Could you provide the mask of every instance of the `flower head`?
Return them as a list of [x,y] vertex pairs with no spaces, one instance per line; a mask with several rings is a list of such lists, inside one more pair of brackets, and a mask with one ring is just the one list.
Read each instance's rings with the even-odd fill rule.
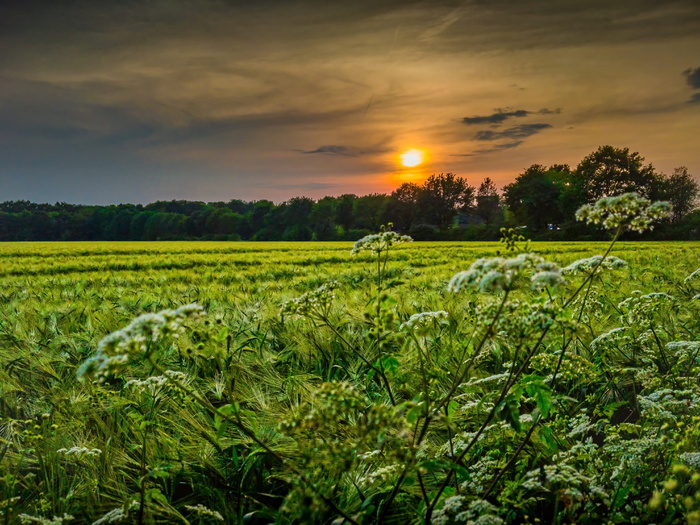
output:
[[602,255],[597,255],[577,260],[562,269],[562,272],[566,274],[589,273],[597,268],[602,269],[620,269],[628,266],[627,262],[615,256],[608,256],[604,258]]
[[324,284],[315,290],[305,293],[299,297],[286,301],[281,308],[281,313],[287,315],[305,317],[316,315],[323,315],[327,314],[333,300],[336,296],[335,291],[339,286],[338,281],[331,281]]
[[668,202],[661,201],[652,203],[647,199],[640,196],[635,192],[622,194],[618,196],[601,198],[593,204],[583,205],[576,213],[576,218],[589,224],[601,225],[604,229],[620,229],[641,232],[653,229],[653,222],[671,215],[672,207]]
[[411,332],[421,335],[427,332],[432,327],[439,324],[447,324],[448,313],[444,311],[433,311],[429,312],[423,312],[414,314],[405,322],[400,325],[400,330]]
[[201,306],[194,304],[189,304],[174,310],[164,310],[157,313],[148,313],[135,318],[129,325],[104,337],[98,345],[96,354],[85,361],[78,370],[78,378],[97,376],[102,377],[112,374],[130,362],[143,358],[148,351],[149,345],[168,336],[175,339],[179,337],[184,331],[184,323],[187,319],[198,318],[204,315],[204,311]]
[[448,291],[456,292],[467,286],[475,287],[481,292],[493,292],[501,290],[512,290],[525,283],[536,289],[548,286],[555,286],[564,283],[560,268],[554,263],[545,260],[541,257],[530,253],[525,253],[509,259],[499,257],[479,259],[472,264],[468,270],[455,274],[449,282]]
[[410,236],[402,235],[392,231],[385,231],[385,232],[369,235],[362,238],[356,241],[351,251],[351,255],[354,256],[363,251],[368,251],[374,254],[378,254],[384,252],[394,245],[409,242],[413,242],[413,240]]

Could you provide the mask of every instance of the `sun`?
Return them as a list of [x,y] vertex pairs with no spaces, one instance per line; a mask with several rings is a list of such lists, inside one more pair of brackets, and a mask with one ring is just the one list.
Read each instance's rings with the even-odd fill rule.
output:
[[404,166],[409,168],[417,166],[423,163],[424,159],[424,152],[420,150],[415,149],[411,149],[406,151],[400,155],[401,164]]

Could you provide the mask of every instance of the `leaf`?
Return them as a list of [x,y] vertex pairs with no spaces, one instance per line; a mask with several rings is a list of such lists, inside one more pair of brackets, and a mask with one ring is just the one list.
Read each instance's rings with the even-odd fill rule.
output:
[[529,383],[524,387],[528,395],[533,398],[536,403],[542,417],[547,417],[553,405],[553,398],[551,389],[540,379]]
[[521,426],[519,416],[519,398],[515,398],[511,395],[508,395],[501,404],[498,412],[500,420],[507,422],[516,432],[520,432],[522,427]]
[[393,356],[385,356],[382,361],[383,367],[385,371],[391,373],[397,373],[400,364],[397,358]]
[[548,452],[552,453],[558,450],[558,444],[551,429],[547,426],[542,425],[538,431],[538,435],[540,440],[545,446]]
[[169,503],[167,497],[157,488],[153,487],[148,489],[145,494],[147,501],[155,501],[167,506]]
[[453,400],[448,403],[446,411],[447,411],[447,416],[449,420],[453,419],[456,414],[459,407],[459,404],[454,400]]

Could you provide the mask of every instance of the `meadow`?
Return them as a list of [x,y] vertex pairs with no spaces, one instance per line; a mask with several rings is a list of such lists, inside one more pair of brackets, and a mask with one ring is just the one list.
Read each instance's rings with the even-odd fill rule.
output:
[[[610,243],[477,243],[404,242],[397,236],[383,247],[370,241],[352,257],[353,243],[145,242],[4,243],[0,253],[0,523],[436,523],[700,523],[700,271],[700,242],[617,242],[607,259],[586,259],[606,252]],[[510,276],[507,282],[489,278],[496,270]]]

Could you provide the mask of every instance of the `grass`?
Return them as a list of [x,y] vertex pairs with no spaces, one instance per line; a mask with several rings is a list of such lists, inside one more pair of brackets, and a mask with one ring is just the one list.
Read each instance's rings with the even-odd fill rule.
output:
[[[517,289],[511,293],[447,292],[447,281],[479,258],[495,256],[504,246],[497,243],[415,243],[393,247],[378,291],[376,260],[369,255],[350,256],[351,243],[92,242],[88,243],[8,243],[0,245],[0,513],[5,523],[106,523],[121,519],[126,523],[376,523],[546,522],[691,522],[700,505],[695,496],[699,405],[697,352],[668,344],[700,340],[699,281],[684,281],[700,264],[700,243],[618,243],[612,252],[629,266],[586,281],[584,276],[568,276],[566,287],[538,292]],[[193,302],[207,310],[204,319],[183,319],[181,337],[162,336],[111,376],[78,382],[77,369],[94,354],[101,339],[145,313],[177,308]],[[607,243],[532,243],[529,250],[561,266],[607,250]],[[283,303],[329,282],[338,281],[334,296],[300,316],[279,314]],[[415,333],[400,328],[414,313],[446,310],[447,318]],[[617,327],[625,337],[599,337]],[[672,297],[638,300],[652,292]],[[165,369],[185,374],[168,381]],[[584,291],[565,306],[581,283]]]

